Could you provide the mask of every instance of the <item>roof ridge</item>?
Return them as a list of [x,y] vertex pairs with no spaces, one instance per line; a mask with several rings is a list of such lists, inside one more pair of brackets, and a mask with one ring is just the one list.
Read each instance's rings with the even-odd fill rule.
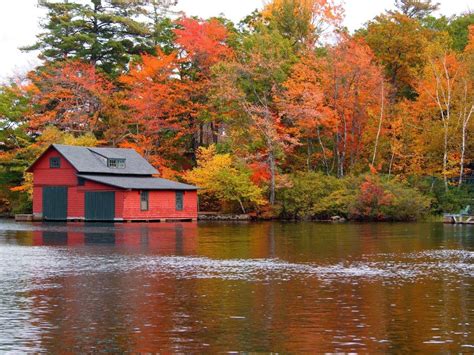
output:
[[136,150],[132,148],[110,147],[112,146],[83,146],[67,144],[55,143],[53,143],[52,146],[56,146],[69,147],[85,149],[91,150],[100,149],[109,149],[124,150],[135,151],[136,153]]
[[[129,148],[121,148],[93,147],[77,146],[58,144],[51,144],[35,161],[26,171],[31,171],[36,162],[44,156],[50,149],[54,149],[60,154],[80,173],[103,173],[117,175],[124,175],[128,174],[135,175],[148,175],[159,174],[157,170],[140,154],[136,150]],[[114,158],[119,159],[126,159],[126,167],[118,169],[108,166],[102,160]]]
[[100,156],[106,159],[110,159],[108,157],[104,155],[99,153],[88,147],[87,146],[87,150],[88,150],[92,153]]

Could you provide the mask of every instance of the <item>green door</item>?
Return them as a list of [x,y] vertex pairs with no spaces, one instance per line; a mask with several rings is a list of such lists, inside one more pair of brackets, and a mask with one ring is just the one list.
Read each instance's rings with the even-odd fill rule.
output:
[[85,192],[85,217],[87,221],[113,221],[115,217],[115,192]]
[[67,187],[61,186],[44,186],[43,189],[43,219],[48,220],[67,220]]

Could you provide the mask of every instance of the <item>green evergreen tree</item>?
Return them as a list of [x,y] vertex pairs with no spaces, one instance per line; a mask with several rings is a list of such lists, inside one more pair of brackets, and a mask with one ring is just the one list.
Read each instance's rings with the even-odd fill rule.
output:
[[170,36],[171,31],[169,23],[162,14],[159,9],[161,5],[165,8],[173,3],[165,0],[91,0],[87,3],[72,1],[54,2],[47,0],[40,0],[39,5],[47,10],[46,21],[42,25],[43,31],[34,45],[22,48],[24,51],[40,50],[40,58],[50,61],[62,60],[71,58],[84,60],[98,66],[114,77],[122,72],[133,56],[145,52],[153,52],[155,46],[165,42],[171,42],[169,38],[165,41],[162,37]]
[[395,4],[399,11],[405,15],[411,18],[422,19],[428,16],[433,12],[439,9],[439,3],[435,3],[431,0],[395,0]]

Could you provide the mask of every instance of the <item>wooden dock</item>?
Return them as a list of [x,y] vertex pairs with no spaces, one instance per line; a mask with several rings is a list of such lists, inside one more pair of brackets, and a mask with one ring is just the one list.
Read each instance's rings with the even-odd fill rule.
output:
[[454,214],[445,214],[444,217],[444,223],[451,224],[474,225],[474,216],[470,215]]

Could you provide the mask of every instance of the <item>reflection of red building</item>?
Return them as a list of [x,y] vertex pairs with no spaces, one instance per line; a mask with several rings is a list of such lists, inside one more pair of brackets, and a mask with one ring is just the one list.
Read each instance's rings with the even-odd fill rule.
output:
[[34,176],[33,201],[33,212],[36,218],[48,220],[122,221],[127,220],[197,220],[197,188],[194,186],[154,177],[158,172],[142,157],[132,149],[80,147],[53,144],[28,169]]
[[78,231],[63,231],[57,230],[33,231],[33,245],[38,246],[44,245],[53,246],[67,245],[72,246],[83,245],[108,244],[130,248],[144,248],[148,251],[156,251],[162,255],[180,255],[195,254],[197,249],[197,224],[191,223],[151,223],[123,224],[112,227],[109,225],[95,225],[91,226],[80,224],[76,225]]

